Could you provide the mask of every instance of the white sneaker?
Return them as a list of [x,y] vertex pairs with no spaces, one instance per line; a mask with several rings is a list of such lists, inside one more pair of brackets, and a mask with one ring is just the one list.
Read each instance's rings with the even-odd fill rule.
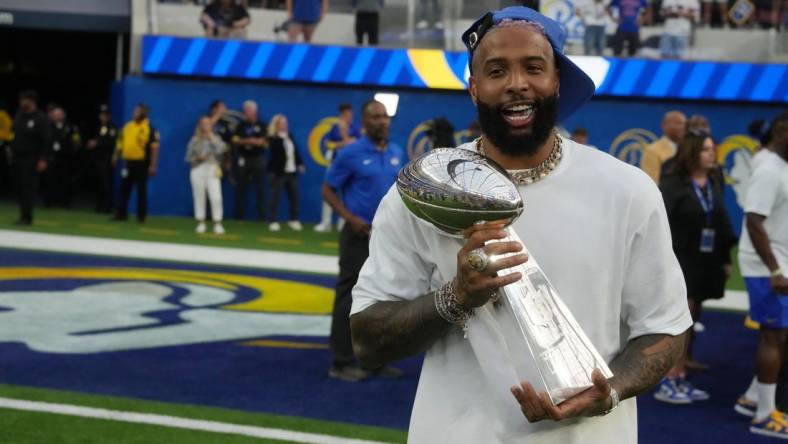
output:
[[269,230],[273,232],[281,231],[280,230],[281,228],[279,223],[277,222],[273,222],[269,224]]
[[425,20],[421,20],[416,24],[416,28],[421,30],[426,29],[429,25],[427,21]]
[[302,230],[302,226],[299,221],[295,220],[290,220],[292,221],[288,221],[288,226],[294,231],[300,231]]
[[437,22],[434,24],[434,28],[437,30],[443,30],[444,28],[443,23],[441,22]]
[[206,232],[206,226],[205,222],[199,222],[196,228],[195,227],[195,232],[199,234],[202,234]]
[[706,330],[705,325],[703,324],[699,321],[698,321],[694,323],[693,328],[694,332],[699,333],[705,332]]
[[326,225],[322,223],[321,223],[314,226],[314,231],[317,232],[321,233],[330,232],[331,228],[330,224]]
[[218,223],[214,223],[213,228],[213,232],[216,234],[221,235],[225,234],[225,230],[220,222],[216,222]]

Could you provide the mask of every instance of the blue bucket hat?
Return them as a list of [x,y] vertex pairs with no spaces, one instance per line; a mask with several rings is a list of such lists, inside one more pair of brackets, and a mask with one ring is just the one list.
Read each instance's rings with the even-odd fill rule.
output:
[[473,53],[486,33],[496,25],[505,19],[526,21],[540,25],[544,30],[547,38],[552,47],[559,71],[560,87],[559,85],[558,114],[559,120],[563,120],[573,113],[592,97],[595,91],[595,86],[591,78],[569,59],[563,52],[563,48],[566,37],[566,33],[559,23],[529,8],[520,6],[506,7],[501,10],[489,12],[472,24],[462,35],[462,40],[468,50],[469,60],[469,69],[472,75],[472,67]]

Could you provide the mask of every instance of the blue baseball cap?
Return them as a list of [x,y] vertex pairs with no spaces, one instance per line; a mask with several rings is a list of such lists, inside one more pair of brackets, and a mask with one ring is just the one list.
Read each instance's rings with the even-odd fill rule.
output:
[[563,52],[563,48],[566,38],[566,33],[558,23],[534,10],[523,6],[514,6],[495,11],[490,11],[476,21],[463,33],[461,38],[468,51],[469,59],[469,69],[472,75],[472,67],[473,53],[487,32],[500,22],[507,19],[518,21],[519,20],[538,24],[544,31],[545,35],[552,47],[559,71],[559,81],[558,116],[560,121],[571,115],[591,98],[595,91],[595,86],[591,78],[567,57]]

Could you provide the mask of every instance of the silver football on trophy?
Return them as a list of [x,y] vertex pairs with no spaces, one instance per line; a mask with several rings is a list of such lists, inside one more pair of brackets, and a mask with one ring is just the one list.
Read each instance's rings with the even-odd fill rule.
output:
[[397,188],[402,199],[406,206],[414,215],[431,223],[448,233],[457,234],[477,222],[505,219],[515,220],[523,212],[523,201],[515,185],[506,171],[491,159],[469,150],[453,148],[436,148],[409,162],[400,172],[397,179]]

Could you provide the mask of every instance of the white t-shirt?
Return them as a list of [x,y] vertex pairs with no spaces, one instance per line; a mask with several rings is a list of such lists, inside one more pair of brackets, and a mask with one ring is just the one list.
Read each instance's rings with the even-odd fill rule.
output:
[[[629,340],[646,334],[680,334],[691,325],[683,276],[672,250],[669,227],[661,195],[653,181],[640,170],[605,153],[564,139],[564,155],[558,167],[540,182],[519,187],[526,209],[513,226],[603,358],[609,363]],[[637,442],[636,401],[630,398],[608,416],[528,424],[508,388],[520,381],[508,381],[496,387],[488,387],[473,351],[461,328],[454,328],[426,352],[410,423],[409,438],[410,443],[510,443],[528,436],[528,443],[572,443],[629,444]],[[357,313],[379,301],[410,301],[440,287],[456,275],[456,256],[464,241],[441,231],[411,214],[402,202],[394,186],[381,202],[372,225],[370,252],[353,293],[352,313]],[[458,148],[473,149],[472,143]]]
[[698,22],[700,17],[700,5],[698,0],[664,0],[662,4],[661,10],[663,14],[689,11],[693,11],[693,19],[691,20],[684,17],[665,18],[664,29],[664,33],[669,35],[678,36],[683,36],[687,37],[691,34],[692,22]]
[[593,0],[587,0],[576,8],[582,15],[582,21],[587,26],[605,26],[607,23],[607,13],[606,11],[608,2],[604,0],[598,3]]
[[[788,270],[788,163],[776,153],[763,148],[756,156],[757,160],[753,162],[753,170],[747,185],[743,209],[745,213],[755,213],[766,217],[763,224],[770,241],[770,245],[780,267],[784,271]],[[739,245],[739,263],[742,275],[752,277],[759,277],[769,276],[770,271],[756,252],[744,222]]]

